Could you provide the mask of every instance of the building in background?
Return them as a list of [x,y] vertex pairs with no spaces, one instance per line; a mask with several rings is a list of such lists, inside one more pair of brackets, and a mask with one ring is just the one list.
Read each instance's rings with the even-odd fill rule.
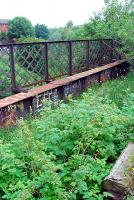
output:
[[8,25],[10,20],[8,19],[0,19],[0,32],[7,32],[8,30]]

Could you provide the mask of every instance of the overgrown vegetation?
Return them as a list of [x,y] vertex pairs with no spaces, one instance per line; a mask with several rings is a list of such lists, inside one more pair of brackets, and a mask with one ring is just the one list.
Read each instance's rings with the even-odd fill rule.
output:
[[0,180],[0,198],[8,200],[31,200],[35,199],[54,200],[88,200],[97,200],[108,199],[108,194],[103,191],[103,179],[109,172],[117,158],[128,142],[134,142],[134,86],[134,72],[127,77],[123,77],[118,80],[108,82],[100,86],[89,88],[88,92],[84,93],[80,99],[74,100],[70,99],[68,104],[62,103],[56,108],[52,109],[47,101],[45,110],[36,117],[32,117],[27,121],[20,121],[17,128],[11,128],[4,130],[0,130]]
[[[44,111],[37,116],[25,121],[20,120],[19,124],[16,128],[0,129],[0,199],[11,200],[81,200],[99,200],[108,199],[108,194],[103,191],[103,183],[104,177],[108,174],[117,158],[128,142],[134,142],[134,72],[128,76],[90,89],[79,99],[75,100],[69,99],[69,104],[61,103],[58,108],[52,109],[47,101],[45,103],[46,107]],[[133,46],[134,42],[134,28],[133,24],[134,18],[134,5],[133,0],[128,0],[121,2],[114,0],[105,0],[105,8],[99,13],[94,13],[87,24],[76,26],[70,21],[63,28],[53,29],[49,29],[49,40],[86,39],[111,38],[118,40],[121,45],[119,51],[132,61],[134,56]],[[31,36],[30,41],[38,41],[35,38],[34,28],[29,21],[30,28],[20,27],[20,17],[14,25],[12,20],[9,30],[11,38],[19,38],[19,42],[23,42],[29,41],[27,37]],[[4,60],[0,60],[0,67],[3,68],[3,62],[5,71],[9,71],[7,58],[4,54]],[[38,30],[36,37],[48,39],[48,29],[47,36],[42,31],[42,24]],[[9,86],[11,83],[8,75],[5,83]],[[0,34],[1,39],[7,38],[7,34]],[[17,33],[12,29],[13,25],[17,26]],[[28,78],[24,72],[20,72],[22,76]],[[3,82],[0,87],[3,89],[4,85]],[[56,58],[59,50],[55,52]],[[23,59],[18,61],[23,64]],[[128,198],[129,200],[134,198],[133,196]],[[27,57],[28,52],[25,52],[25,56]],[[32,61],[28,60],[29,64]],[[35,54],[34,50],[32,53]]]

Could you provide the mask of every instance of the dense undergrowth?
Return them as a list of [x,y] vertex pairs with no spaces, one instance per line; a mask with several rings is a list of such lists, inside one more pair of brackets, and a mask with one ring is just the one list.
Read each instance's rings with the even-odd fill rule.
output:
[[92,87],[77,100],[72,100],[67,104],[63,103],[57,108],[51,109],[48,103],[45,110],[36,117],[30,119],[25,122],[21,120],[17,128],[12,128],[0,131],[0,199],[19,200],[31,200],[35,199],[46,200],[97,200],[108,199],[107,193],[103,192],[103,183],[104,177],[108,174],[117,158],[128,142],[134,142],[134,72],[127,76],[120,79],[108,82],[100,86]]

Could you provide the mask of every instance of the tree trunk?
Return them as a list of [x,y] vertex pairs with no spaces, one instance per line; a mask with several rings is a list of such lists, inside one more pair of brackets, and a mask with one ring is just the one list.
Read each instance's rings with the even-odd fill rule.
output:
[[112,199],[114,199],[123,200],[126,195],[129,194],[134,190],[134,143],[129,143],[116,162],[112,170],[109,175],[105,178],[104,183],[104,189],[112,194]]

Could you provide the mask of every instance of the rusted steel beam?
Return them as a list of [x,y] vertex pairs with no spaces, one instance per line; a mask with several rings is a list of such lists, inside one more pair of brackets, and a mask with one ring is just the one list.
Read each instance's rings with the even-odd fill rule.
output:
[[47,44],[60,43],[66,43],[70,41],[75,42],[91,41],[95,41],[106,40],[111,40],[113,39],[105,38],[106,39],[99,38],[101,39],[97,39],[85,40],[67,40],[55,41],[41,42],[30,42],[16,43],[2,44],[0,44],[0,47],[9,47],[11,45],[17,46],[26,45],[31,45],[34,44],[32,45],[42,44],[49,43]]

